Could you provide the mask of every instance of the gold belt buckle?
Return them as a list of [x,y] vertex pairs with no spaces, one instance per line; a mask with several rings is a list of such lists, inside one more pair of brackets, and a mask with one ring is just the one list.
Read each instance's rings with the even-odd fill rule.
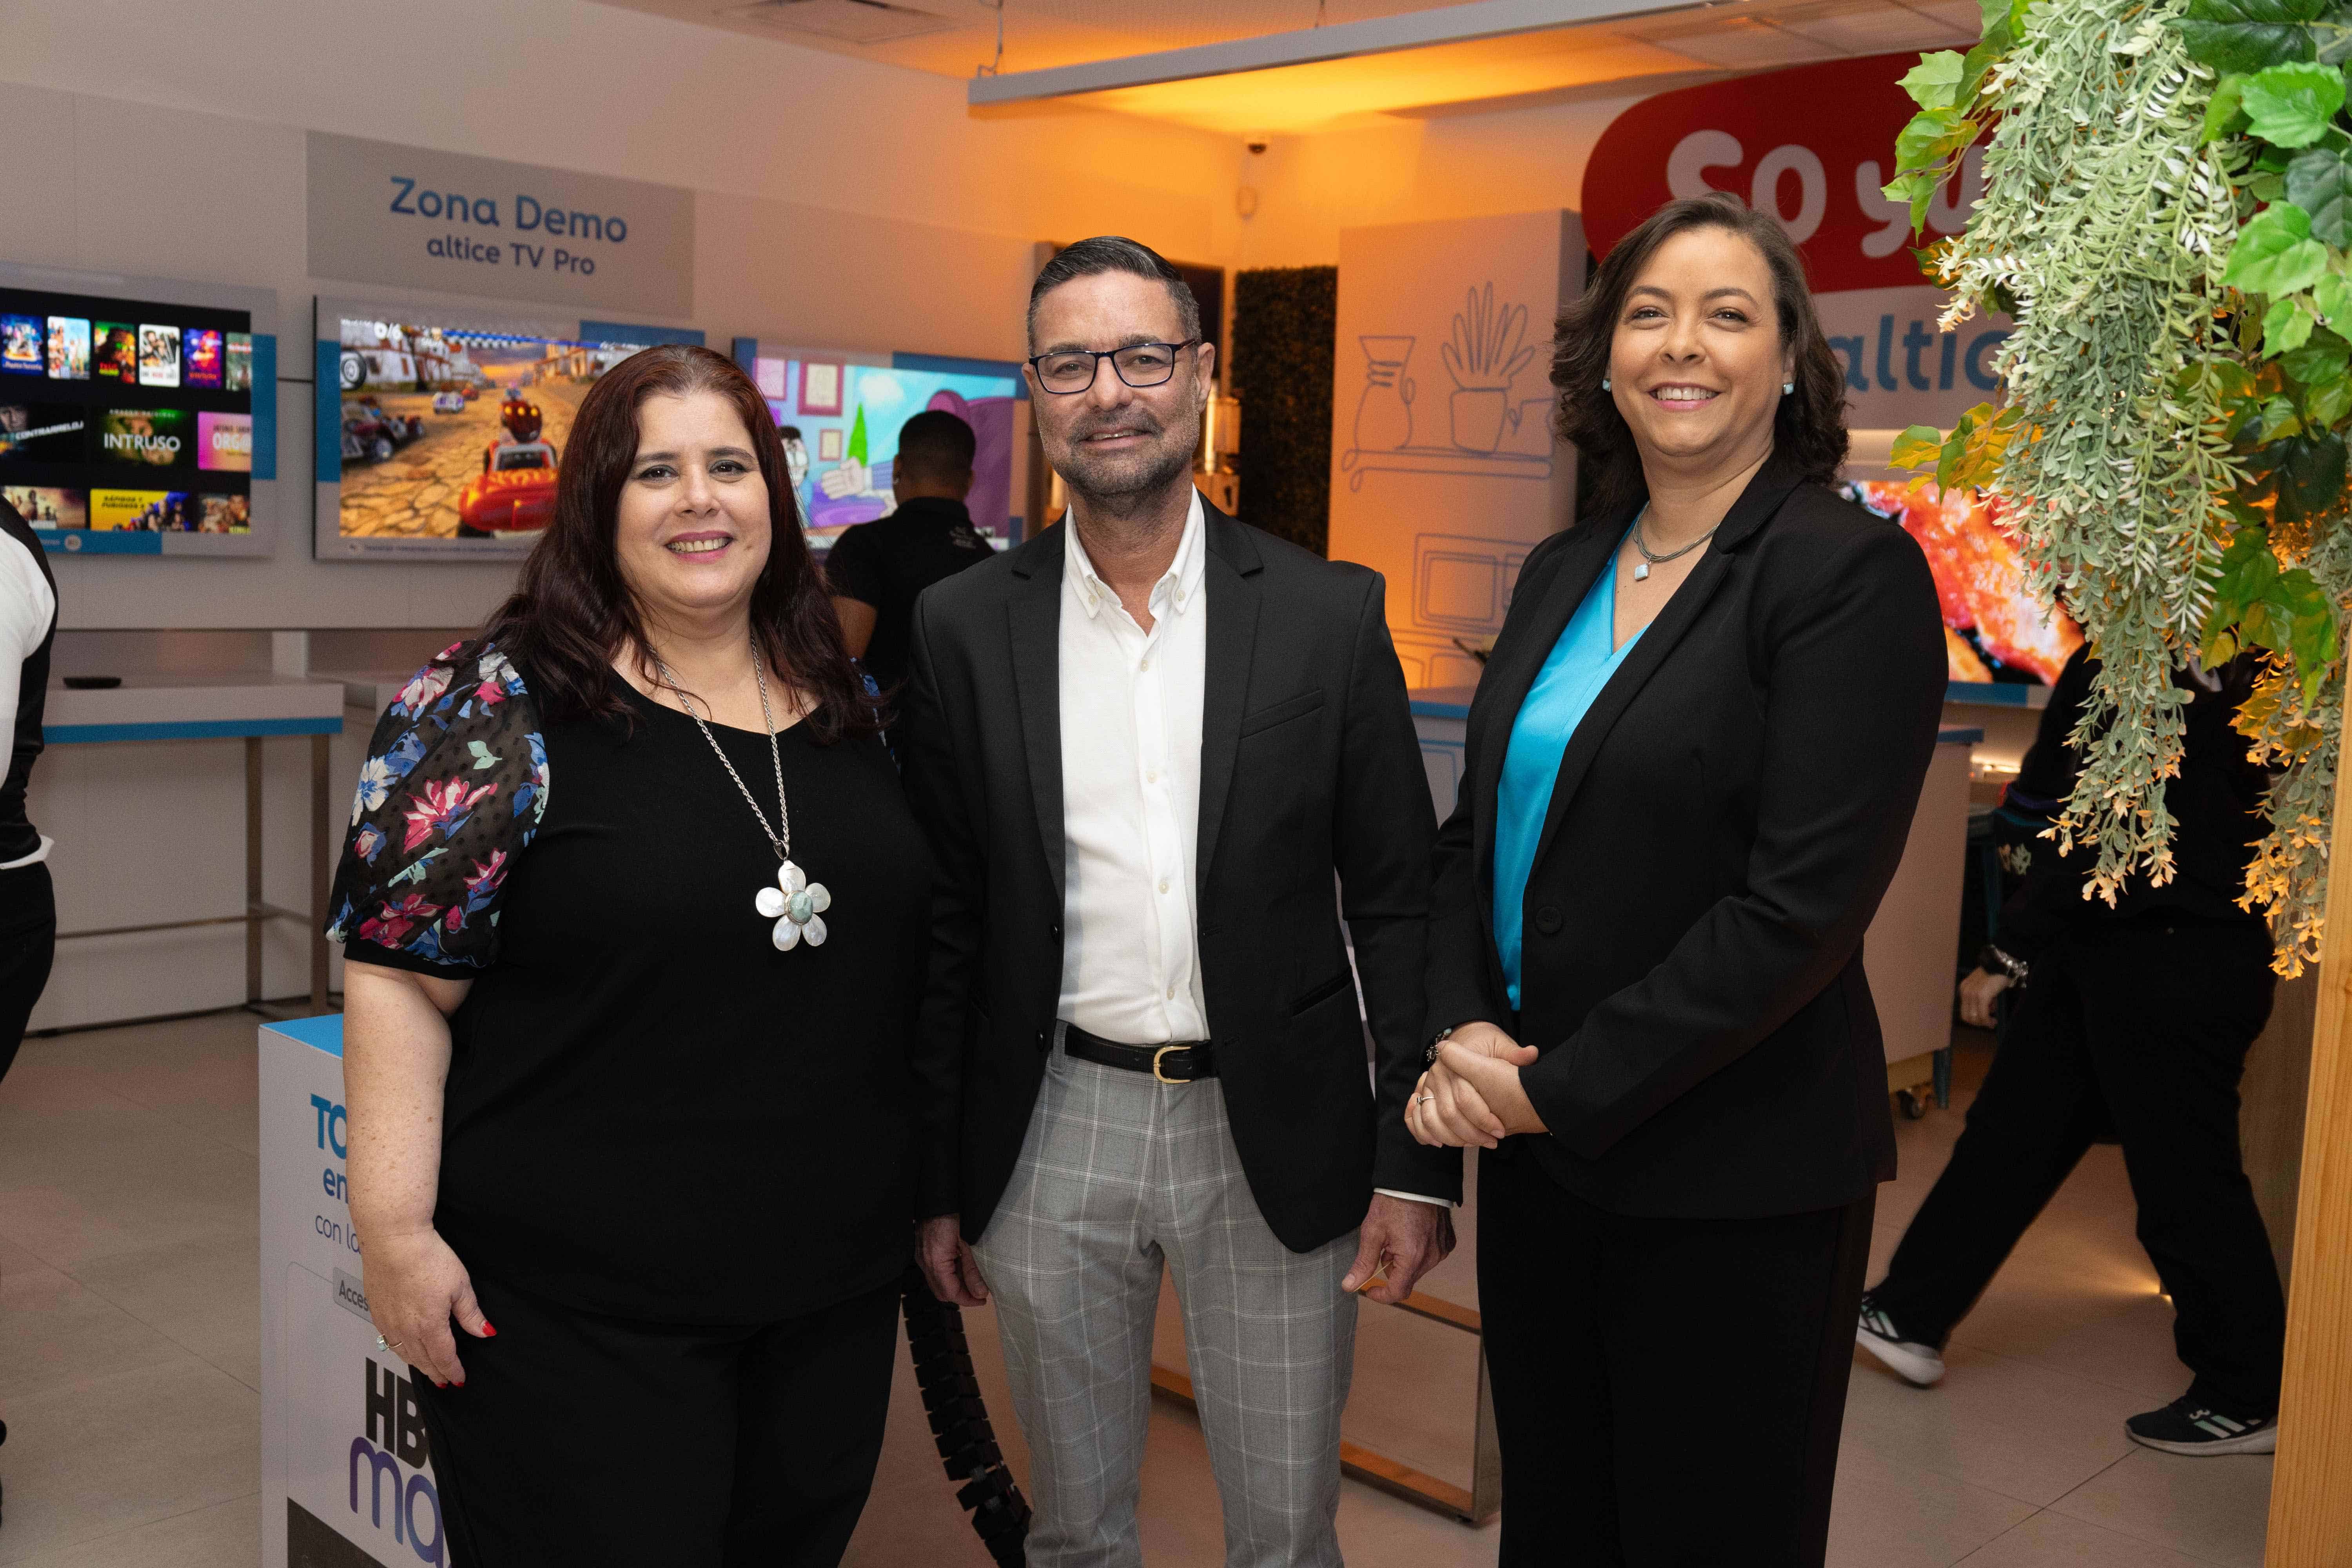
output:
[[1163,1084],[1181,1085],[1193,1080],[1171,1079],[1166,1076],[1161,1068],[1161,1059],[1171,1051],[1191,1048],[1187,1044],[1173,1044],[1159,1047],[1154,1053],[1151,1070],[1156,1079]]

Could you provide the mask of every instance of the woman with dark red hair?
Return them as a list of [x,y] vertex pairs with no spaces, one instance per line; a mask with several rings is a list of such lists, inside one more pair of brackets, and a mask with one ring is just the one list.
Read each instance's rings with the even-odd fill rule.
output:
[[562,460],[555,518],[488,626],[421,670],[384,715],[360,780],[329,933],[345,943],[350,1205],[364,1250],[364,1289],[385,1349],[415,1368],[452,1556],[472,1568],[523,1563],[836,1563],[866,1500],[882,1437],[911,1209],[908,1049],[925,959],[929,864],[801,529],[777,433],[752,383],[719,353],[671,345],[623,361],[586,395]]

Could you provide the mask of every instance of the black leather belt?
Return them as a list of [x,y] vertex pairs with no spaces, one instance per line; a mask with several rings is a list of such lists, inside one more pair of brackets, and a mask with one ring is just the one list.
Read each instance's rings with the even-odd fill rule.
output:
[[1157,1046],[1136,1046],[1109,1041],[1090,1034],[1073,1025],[1064,1024],[1064,1048],[1070,1057],[1124,1070],[1149,1073],[1163,1083],[1187,1083],[1216,1076],[1212,1043],[1203,1041]]

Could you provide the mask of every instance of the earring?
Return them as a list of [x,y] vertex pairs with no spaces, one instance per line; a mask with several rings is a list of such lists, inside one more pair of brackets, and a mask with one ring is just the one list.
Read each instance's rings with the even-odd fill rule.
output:
[[1794,390],[1793,381],[1784,382],[1782,389],[1784,395],[1792,395]]
[[1612,383],[1609,378],[1604,377],[1601,383],[1601,387],[1604,392],[1611,390]]

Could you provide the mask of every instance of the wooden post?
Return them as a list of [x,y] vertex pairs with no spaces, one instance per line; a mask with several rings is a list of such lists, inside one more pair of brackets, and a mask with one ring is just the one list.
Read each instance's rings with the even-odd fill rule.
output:
[[2346,944],[2321,972],[2298,1198],[2278,1451],[2274,1465],[2265,1555],[2265,1568],[2352,1568],[2352,765],[2339,763],[2330,858],[2332,871],[2326,912],[2327,938]]

